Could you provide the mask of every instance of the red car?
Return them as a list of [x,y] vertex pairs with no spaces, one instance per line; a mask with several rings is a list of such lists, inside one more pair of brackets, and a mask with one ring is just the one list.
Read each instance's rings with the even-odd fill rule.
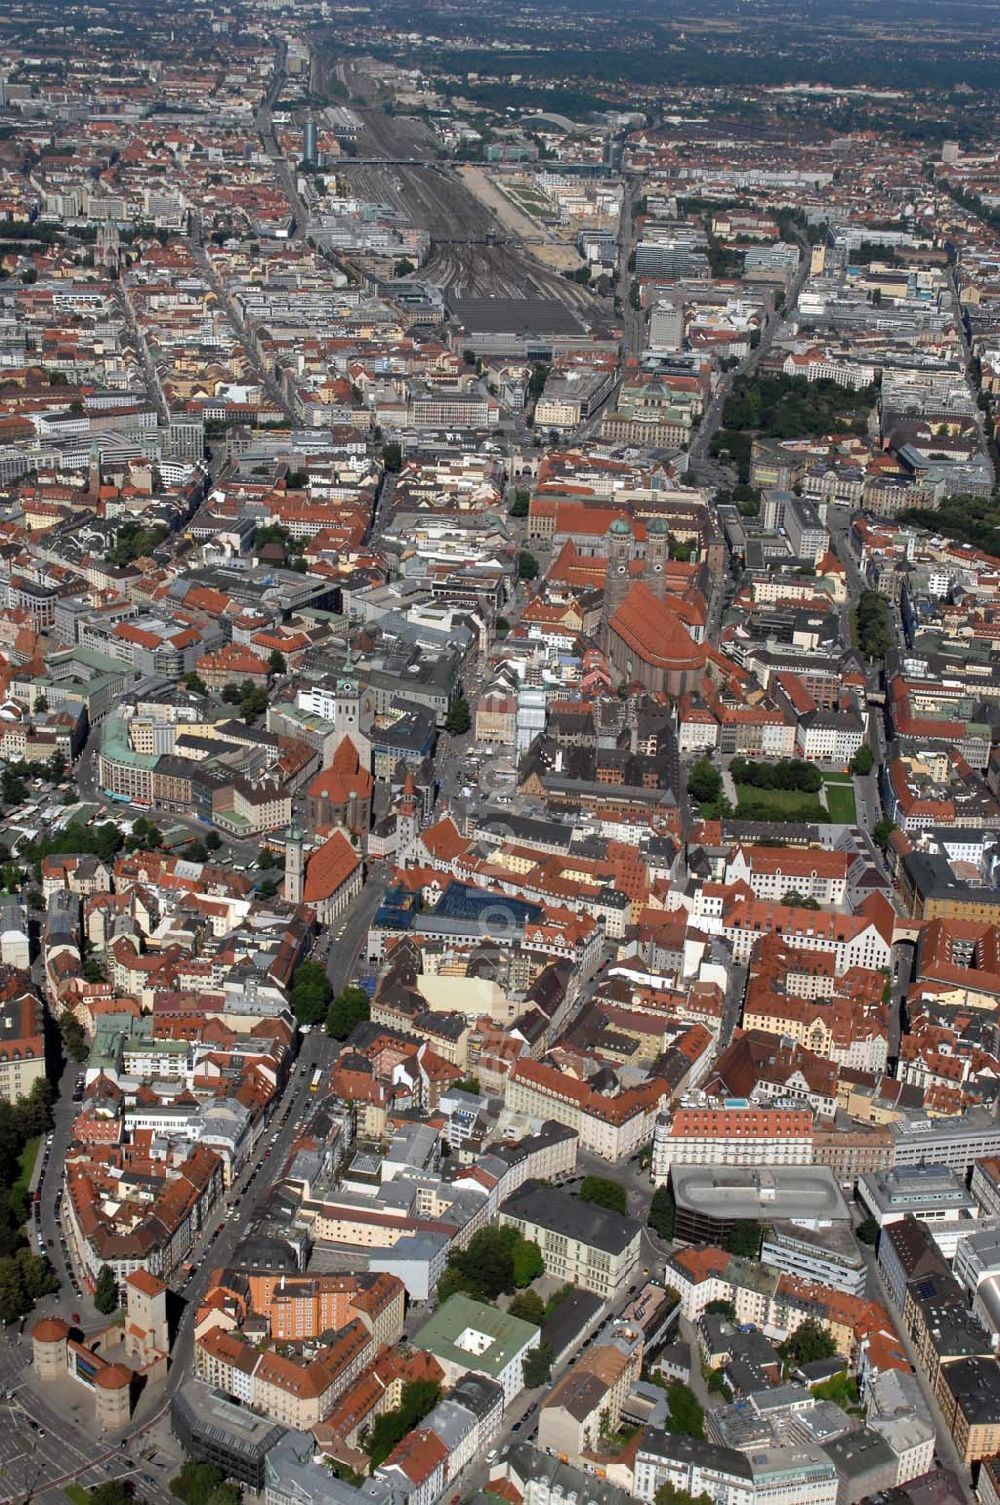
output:
[[73,1312],[71,1315],[71,1320],[75,1326],[80,1324],[81,1318],[79,1313]]

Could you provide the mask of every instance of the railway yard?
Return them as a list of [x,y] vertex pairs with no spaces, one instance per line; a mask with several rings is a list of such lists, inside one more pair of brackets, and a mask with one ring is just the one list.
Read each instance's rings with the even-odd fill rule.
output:
[[429,161],[403,165],[377,165],[362,158],[360,147],[358,160],[344,159],[337,171],[354,198],[383,205],[428,233],[431,243],[430,255],[420,272],[421,279],[458,294],[515,298],[552,298],[583,315],[588,322],[602,314],[601,305],[588,290],[545,267],[466,186],[456,168]]

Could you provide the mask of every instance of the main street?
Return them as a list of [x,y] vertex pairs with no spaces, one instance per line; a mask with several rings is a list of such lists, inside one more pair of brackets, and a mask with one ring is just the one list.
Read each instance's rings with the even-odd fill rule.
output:
[[623,328],[622,352],[624,357],[641,355],[645,342],[646,315],[644,310],[634,308],[631,299],[632,282],[635,275],[630,266],[637,239],[634,210],[639,198],[641,179],[629,176],[626,180],[619,222],[617,296],[620,305]]
[[295,178],[279,146],[274,128],[272,111],[279,98],[286,80],[287,47],[284,41],[277,41],[273,75],[266,94],[256,111],[255,122],[258,134],[286,195],[294,221],[291,227],[291,238],[301,238],[305,234],[309,211],[299,195]]
[[[859,826],[871,837],[883,814],[879,786],[879,770],[885,761],[886,749],[884,718],[881,708],[877,703],[868,710],[867,739],[875,762],[869,774],[854,775],[855,803]],[[834,553],[844,567],[847,579],[847,598],[841,608],[841,630],[844,641],[850,641],[850,616],[864,591],[870,590],[869,582],[862,576],[848,538],[850,514],[842,507],[834,505],[827,509],[826,521]],[[890,611],[890,620],[898,643],[902,637],[902,627],[895,612]],[[878,863],[883,866],[883,858],[874,846]]]

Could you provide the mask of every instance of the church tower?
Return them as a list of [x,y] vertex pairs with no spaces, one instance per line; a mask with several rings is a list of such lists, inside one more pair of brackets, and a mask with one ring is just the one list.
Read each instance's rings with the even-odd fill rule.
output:
[[412,772],[407,772],[397,807],[396,828],[397,844],[396,859],[398,863],[404,863],[412,856],[419,831],[418,802],[415,782]]
[[303,863],[303,832],[297,824],[293,824],[288,831],[285,844],[285,881],[284,885],[285,897],[288,902],[297,905],[302,903],[304,870]]
[[631,527],[623,518],[618,518],[611,525],[608,532],[608,561],[604,589],[603,617],[605,625],[609,623],[618,607],[626,596],[630,582],[630,570],[634,542]]
[[667,523],[662,517],[653,517],[647,524],[647,548],[645,577],[647,585],[658,598],[663,599],[666,593],[666,578],[670,538]]
[[101,487],[101,454],[98,441],[95,437],[91,442],[88,461],[88,498],[95,501],[99,500]]
[[95,253],[95,263],[104,268],[113,275],[117,275],[119,269],[120,251],[120,239],[117,223],[104,221],[99,225]]

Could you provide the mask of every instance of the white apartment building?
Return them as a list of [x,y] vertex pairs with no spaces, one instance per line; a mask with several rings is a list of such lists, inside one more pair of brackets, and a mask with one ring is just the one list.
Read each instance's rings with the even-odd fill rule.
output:
[[935,1428],[915,1374],[893,1369],[877,1374],[865,1392],[866,1418],[868,1426],[883,1437],[897,1457],[896,1486],[901,1485],[930,1471],[932,1467],[935,1443]]
[[755,945],[764,934],[780,934],[789,946],[806,950],[829,952],[833,954],[836,975],[841,976],[854,966],[883,970],[891,964],[891,942],[885,938],[875,924],[862,915],[847,915],[779,908],[765,901],[737,900],[725,913],[723,933],[731,948],[736,962],[744,964],[749,961]]
[[635,1460],[633,1493],[640,1501],[651,1502],[661,1486],[668,1483],[695,1496],[706,1495],[717,1505],[807,1505],[836,1505],[838,1498],[838,1476],[832,1463],[817,1449],[801,1446],[758,1448],[750,1454],[685,1437],[649,1430],[645,1434]]
[[846,895],[849,860],[847,853],[837,850],[752,847],[738,846],[727,864],[725,878],[727,884],[742,881],[750,887],[757,898],[779,903],[790,890],[815,900],[823,907],[843,904]]
[[806,712],[799,720],[796,733],[796,747],[798,755],[804,760],[846,766],[860,747],[865,735],[860,715],[855,712],[818,710]]
[[671,1117],[665,1113],[657,1118],[653,1139],[652,1176],[655,1186],[667,1183],[672,1165],[761,1165],[774,1166],[807,1165],[813,1163],[813,1114],[807,1109],[750,1108],[726,1108],[716,1105],[681,1109]]

